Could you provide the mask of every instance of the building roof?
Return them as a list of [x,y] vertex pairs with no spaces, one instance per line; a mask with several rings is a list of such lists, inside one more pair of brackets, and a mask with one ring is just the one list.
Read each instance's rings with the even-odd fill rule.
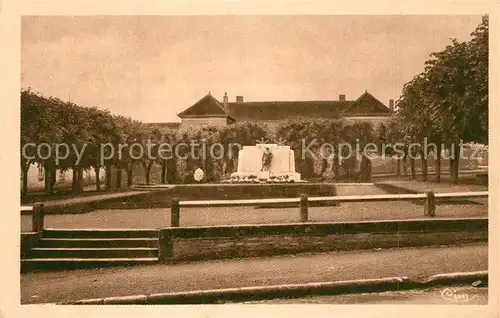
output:
[[330,119],[339,118],[343,110],[348,107],[351,102],[347,101],[342,102],[340,101],[276,101],[272,102],[254,102],[232,103],[228,103],[228,110],[232,117],[238,120],[277,120],[287,118],[307,117],[312,118],[321,118]]
[[224,116],[228,116],[228,115],[222,104],[218,101],[209,93],[209,94],[205,96],[193,105],[177,115],[180,117],[201,117]]
[[366,92],[361,95],[358,99],[350,104],[343,112],[344,115],[355,114],[376,114],[385,113],[390,114],[391,112],[389,108],[387,107],[372,95],[366,91]]
[[228,103],[226,107],[209,94],[205,96],[192,106],[177,115],[180,117],[215,117],[226,116],[238,120],[277,120],[287,118],[299,118],[297,117],[332,119],[337,119],[343,116],[356,116],[363,115],[386,116],[392,114],[388,107],[387,107],[369,93],[365,92],[356,101],[272,101],[250,102],[234,102]]

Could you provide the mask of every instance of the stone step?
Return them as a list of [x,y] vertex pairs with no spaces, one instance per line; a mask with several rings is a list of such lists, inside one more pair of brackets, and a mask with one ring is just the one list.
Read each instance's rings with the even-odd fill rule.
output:
[[158,238],[158,230],[150,229],[45,229],[42,234],[42,238]]
[[37,246],[43,248],[53,247],[56,248],[104,248],[120,247],[124,248],[131,247],[143,247],[158,248],[158,238],[41,238]]
[[67,269],[96,268],[105,267],[120,266],[135,265],[154,264],[158,262],[158,258],[154,257],[147,257],[143,258],[95,258],[91,259],[85,258],[43,258],[21,259],[21,272],[25,272],[37,270],[42,270],[57,271]]
[[31,258],[39,259],[44,258],[75,258],[88,259],[111,258],[141,258],[158,257],[158,248],[41,248],[37,247],[32,249],[30,254]]

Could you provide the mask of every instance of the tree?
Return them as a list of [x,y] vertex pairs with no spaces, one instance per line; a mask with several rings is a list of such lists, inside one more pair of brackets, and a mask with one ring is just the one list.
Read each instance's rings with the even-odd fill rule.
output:
[[[471,35],[472,39],[467,42],[460,42],[455,39],[443,51],[431,54],[431,59],[425,63],[424,72],[418,75],[405,85],[402,95],[398,102],[398,120],[404,123],[404,134],[411,140],[420,140],[425,137],[438,144],[445,144],[450,152],[456,154],[450,161],[450,171],[453,183],[458,182],[459,159],[457,156],[460,151],[460,141],[487,143],[488,139],[488,17],[484,16],[481,23]],[[437,179],[440,180],[440,157],[441,145],[437,150]],[[423,163],[424,177],[427,168],[425,159]],[[429,149],[420,148],[422,153]]]
[[432,58],[428,63],[428,78],[433,85],[429,95],[433,98],[434,103],[431,104],[432,117],[440,126],[445,128],[446,138],[451,144],[450,150],[456,154],[451,162],[452,180],[457,183],[458,179],[459,158],[456,157],[460,150],[459,141],[487,143],[488,137],[488,17],[484,16],[481,23],[471,35],[472,39],[468,42],[459,42],[455,39],[444,51],[433,54]]
[[45,171],[45,189],[47,195],[52,195],[54,190],[56,165],[54,153],[50,150],[55,149],[55,145],[62,142],[64,133],[64,123],[60,117],[62,104],[60,100],[53,98],[46,98],[28,89],[21,91],[21,149],[30,142],[37,146],[43,143],[47,145],[50,149],[43,147],[39,153],[34,153],[31,159],[22,156],[21,162],[23,174],[23,184],[22,195],[26,195],[27,191],[27,172],[31,163],[37,163],[42,164]]
[[[100,190],[99,175],[102,161],[107,167],[107,182],[109,186],[110,168],[112,164],[118,164],[122,160],[117,157],[111,157],[111,159],[101,160],[100,151],[102,143],[112,143],[116,150],[118,144],[125,139],[129,131],[129,126],[134,126],[140,130],[138,123],[128,118],[113,115],[107,111],[92,108],[84,107],[52,97],[45,97],[39,93],[35,93],[31,89],[21,90],[21,149],[30,143],[36,146],[45,143],[50,149],[45,148],[39,153],[30,153],[29,158],[21,156],[23,179],[21,193],[24,197],[27,192],[27,171],[32,163],[42,164],[45,171],[45,189],[47,195],[53,195],[57,170],[73,169],[73,179],[72,190],[77,193],[83,191],[83,169],[94,168],[96,175],[96,188]],[[55,154],[57,148],[60,152],[57,159]],[[33,147],[27,147],[26,149],[33,151]]]
[[402,131],[407,143],[420,144],[418,148],[413,147],[407,149],[405,146],[405,157],[409,157],[410,161],[412,179],[415,179],[415,160],[417,153],[422,161],[422,168],[424,180],[426,180],[428,168],[427,163],[427,149],[424,149],[425,140],[433,135],[434,126],[429,114],[429,108],[425,105],[429,105],[427,98],[426,92],[429,88],[429,84],[424,74],[422,73],[415,77],[403,87],[403,92],[398,104],[399,110],[396,116],[396,120],[404,123],[403,127],[399,127]]

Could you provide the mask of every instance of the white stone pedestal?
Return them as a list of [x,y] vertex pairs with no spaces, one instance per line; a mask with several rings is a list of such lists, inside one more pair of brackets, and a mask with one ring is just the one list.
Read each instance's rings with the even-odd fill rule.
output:
[[[246,178],[254,176],[261,180],[292,181],[296,182],[300,181],[300,174],[295,172],[295,168],[294,151],[288,146],[279,146],[275,144],[259,144],[255,146],[245,146],[239,152],[237,172],[231,174],[231,178]],[[266,149],[267,147],[272,154],[272,158],[269,171],[260,171],[262,167],[262,157]]]

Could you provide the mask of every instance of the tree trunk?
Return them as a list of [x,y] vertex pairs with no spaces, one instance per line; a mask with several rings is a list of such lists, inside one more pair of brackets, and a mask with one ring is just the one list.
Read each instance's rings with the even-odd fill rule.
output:
[[72,168],[72,191],[73,193],[77,193],[77,184],[78,178],[77,173],[77,169],[74,165]]
[[48,161],[47,160],[44,164],[45,178],[44,182],[45,184],[45,191],[47,196],[52,196],[53,194],[53,183],[51,179],[53,175],[52,172],[52,168],[53,170],[52,164]]
[[166,180],[167,163],[166,160],[163,160],[161,166],[161,184],[165,184]]
[[453,161],[451,167],[450,165],[451,176],[451,180],[453,184],[457,184],[459,180],[459,176],[458,172],[459,170],[460,150],[460,146],[454,143],[453,148],[454,146]]
[[209,166],[210,166],[210,162],[209,164],[207,156],[203,156],[201,159],[202,168],[206,177],[206,179],[208,179],[210,178],[211,170]]
[[367,182],[368,176],[368,159],[363,153],[361,157],[360,170],[360,181],[363,182]]
[[202,162],[203,166],[204,176],[203,180],[200,182],[210,182],[213,180],[214,174],[213,170],[214,166],[213,162],[207,158],[204,158]]
[[122,171],[121,167],[117,167],[116,174],[116,189],[121,189],[122,175]]
[[224,162],[226,162],[225,169],[225,174],[230,174],[234,172],[234,158],[229,158]]
[[396,176],[401,176],[401,159],[398,157],[396,160]]
[[321,158],[321,167],[320,176],[323,176],[326,171],[327,171],[328,165],[329,164],[327,159],[325,158]]
[[142,167],[144,171],[144,175],[146,184],[150,184],[149,183],[148,168],[147,170],[148,164],[145,162],[140,162],[140,164]]
[[129,165],[127,171],[127,186],[130,187],[132,186],[133,182],[133,174],[134,164],[132,163],[130,164]]
[[166,168],[166,183],[171,184],[173,183],[173,163],[173,159],[167,159],[165,164]]
[[368,158],[367,159],[366,176],[366,181],[364,182],[372,182],[372,160]]
[[77,185],[77,191],[78,193],[82,193],[84,189],[83,169],[82,167],[81,167],[78,168]]
[[428,160],[427,155],[425,151],[421,151],[421,155],[422,173],[422,179],[423,181],[427,181],[428,177]]
[[145,176],[146,184],[149,185],[150,183],[150,174],[152,166],[153,166],[153,162],[148,162],[150,163],[143,163],[143,166],[145,170]]
[[227,160],[222,159],[224,160],[222,160],[221,169],[221,173],[224,178],[226,176],[227,166]]
[[150,171],[151,167],[149,164],[148,167],[146,169],[146,184],[149,185],[150,183]]
[[458,155],[454,162],[454,184],[458,184],[459,180],[459,175],[460,159]]
[[46,195],[49,196],[53,193],[52,192],[50,188],[50,177],[49,168],[48,168],[46,163],[44,163],[44,187]]
[[[172,158],[171,164],[172,162],[172,169],[169,170],[171,170],[172,182],[173,184],[177,184],[179,181],[179,176],[177,164],[178,160],[178,158],[174,156]],[[169,173],[168,171],[167,169],[167,173]]]
[[403,169],[404,178],[408,176],[408,151],[409,150],[405,149],[404,155],[402,159]]
[[437,154],[436,155],[436,162],[435,160],[436,165],[435,169],[436,175],[436,182],[440,182],[441,180],[441,156],[442,148],[441,143],[438,143],[436,149]]
[[96,191],[99,192],[100,190],[100,167],[94,167],[95,173],[96,187]]
[[50,180],[53,191],[55,189],[55,185],[57,180],[57,170],[55,166],[52,166],[51,169],[51,176]]
[[30,163],[26,163],[28,164],[23,164],[22,169],[22,179],[21,198],[23,198],[23,199],[27,197],[28,189],[28,171],[30,167]]
[[314,164],[313,160],[310,156],[306,155],[304,161],[303,159],[304,169],[304,175],[309,178],[314,177]]
[[344,160],[345,166],[344,164],[344,169],[346,173],[346,177],[347,181],[354,181],[355,173],[357,169],[357,164],[358,162],[356,157],[351,156],[351,157]]
[[105,170],[105,184],[106,190],[110,191],[111,189],[111,167],[113,167],[109,164],[107,164]]
[[412,179],[416,179],[416,164],[415,153],[412,148],[412,150],[408,149],[407,154],[407,160],[409,161],[410,171],[410,178]]
[[172,184],[176,184],[177,182],[177,166],[176,159],[173,155],[172,158],[168,159],[167,162],[167,169],[166,173],[167,177],[167,183]]
[[336,156],[333,160],[333,164],[334,174],[335,179],[338,180],[340,179],[340,170],[341,164],[340,159],[339,161],[340,156]]
[[410,165],[411,179],[416,179],[416,175],[415,160],[414,158],[410,158]]
[[449,175],[452,180],[453,178],[453,173],[454,159],[451,157],[450,156],[449,163]]
[[450,159],[449,168],[449,173],[450,179],[452,183],[455,183],[455,178],[454,169],[455,163],[455,159],[453,158],[454,159]]
[[78,193],[79,189],[79,167],[75,166],[74,168],[73,166],[73,176],[72,187],[73,193]]

